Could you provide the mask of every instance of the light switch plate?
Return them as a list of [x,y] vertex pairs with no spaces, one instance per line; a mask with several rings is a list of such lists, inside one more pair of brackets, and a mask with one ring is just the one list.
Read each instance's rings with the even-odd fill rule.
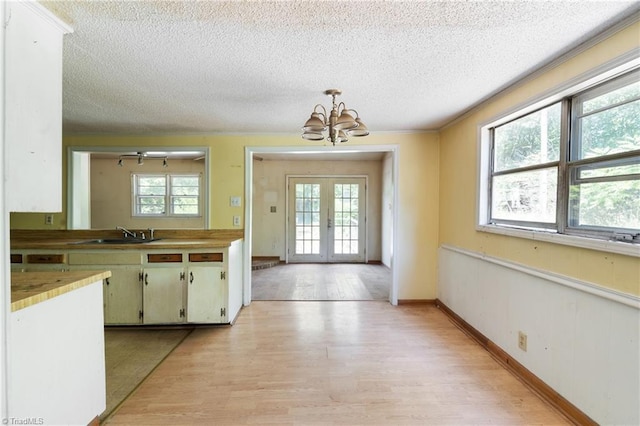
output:
[[241,197],[237,196],[234,196],[230,198],[230,206],[235,207],[240,207],[241,205]]

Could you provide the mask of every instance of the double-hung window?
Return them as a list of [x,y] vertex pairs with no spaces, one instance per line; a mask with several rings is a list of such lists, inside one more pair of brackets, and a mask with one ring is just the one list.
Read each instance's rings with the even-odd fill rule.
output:
[[133,216],[171,217],[200,216],[200,174],[132,174]]
[[640,243],[640,70],[635,70],[624,75],[549,103],[540,108],[488,128],[490,147],[487,203],[487,224],[521,229],[549,231],[556,233],[627,241]]

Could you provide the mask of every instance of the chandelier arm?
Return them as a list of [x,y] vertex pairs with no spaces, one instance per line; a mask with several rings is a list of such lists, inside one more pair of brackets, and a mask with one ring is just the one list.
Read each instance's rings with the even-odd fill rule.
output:
[[[318,104],[314,107],[313,112],[315,113],[319,113],[317,114],[322,115],[325,125],[327,125],[328,121],[327,117],[327,113],[325,108],[322,104]],[[322,110],[322,112],[317,111],[317,109],[319,106]]]
[[356,115],[355,119],[356,118],[359,118],[359,116],[358,112],[354,109],[347,109],[347,111],[350,111],[355,113]]

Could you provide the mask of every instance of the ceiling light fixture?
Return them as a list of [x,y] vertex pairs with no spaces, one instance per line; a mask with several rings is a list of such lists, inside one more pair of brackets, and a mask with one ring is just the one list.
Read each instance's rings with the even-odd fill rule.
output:
[[[336,96],[341,95],[342,91],[339,89],[328,89],[324,93],[332,98],[332,108],[329,115],[324,107],[320,104],[316,105],[310,117],[302,128],[303,132],[302,137],[308,140],[317,141],[325,139],[323,132],[329,130],[326,139],[331,142],[335,146],[336,143],[343,143],[348,141],[347,136],[361,137],[369,135],[369,131],[359,117],[357,111],[351,109],[347,109],[344,103],[336,104]],[[351,114],[355,112],[355,118]],[[320,107],[322,112],[318,111]]]

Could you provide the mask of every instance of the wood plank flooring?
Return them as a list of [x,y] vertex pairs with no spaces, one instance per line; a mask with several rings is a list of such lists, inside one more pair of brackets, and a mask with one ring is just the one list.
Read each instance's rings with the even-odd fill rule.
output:
[[375,264],[283,264],[270,268],[252,271],[252,300],[328,300],[332,301],[347,300],[388,300],[391,281],[391,272],[389,268],[383,265]]
[[249,307],[243,308],[234,326],[197,328],[169,355],[108,420],[107,424],[183,425],[198,424],[225,425],[273,424],[282,425],[459,425],[482,424],[509,425],[567,425],[565,419],[495,361],[487,352],[451,323],[441,311],[430,305],[403,305],[395,307],[385,302],[309,302],[254,301]]

